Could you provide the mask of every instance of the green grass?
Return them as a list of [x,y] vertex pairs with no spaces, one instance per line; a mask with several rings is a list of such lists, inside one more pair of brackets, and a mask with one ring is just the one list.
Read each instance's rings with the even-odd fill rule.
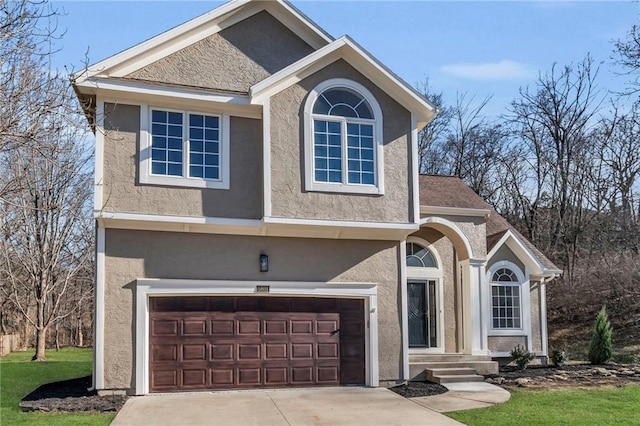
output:
[[116,415],[112,414],[62,413],[54,412],[49,413],[39,412],[22,413],[18,405],[21,399],[42,384],[81,377],[91,374],[92,362],[92,354],[91,349],[83,349],[67,348],[56,352],[52,350],[45,353],[49,361],[43,362],[30,362],[33,351],[11,353],[0,360],[0,425],[93,425],[108,425]]
[[508,425],[525,425],[529,426],[544,425],[638,425],[640,408],[640,385],[628,385],[622,388],[580,389],[545,390],[546,391],[519,390],[512,392],[511,398],[508,402],[489,408],[449,413],[447,415],[470,426],[489,425],[493,426]]

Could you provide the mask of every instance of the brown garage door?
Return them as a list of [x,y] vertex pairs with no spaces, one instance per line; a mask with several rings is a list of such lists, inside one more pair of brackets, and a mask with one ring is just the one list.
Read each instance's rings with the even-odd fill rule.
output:
[[364,384],[364,328],[364,301],[359,299],[257,297],[164,297],[151,299],[150,328],[150,390],[158,392],[210,389],[353,384]]

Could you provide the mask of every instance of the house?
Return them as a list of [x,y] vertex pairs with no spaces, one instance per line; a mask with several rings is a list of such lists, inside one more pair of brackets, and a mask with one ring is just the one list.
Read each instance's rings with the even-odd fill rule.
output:
[[545,285],[561,271],[457,178],[418,175],[417,134],[436,115],[436,108],[349,37],[334,39],[288,2],[235,0],[92,66],[73,77],[73,85],[96,132],[95,213],[97,229],[94,386],[102,393],[146,394],[150,392],[288,386],[347,385],[386,386],[427,374],[438,381],[439,367],[464,366],[481,373],[497,369],[496,359],[504,358],[516,344],[522,344],[544,361],[547,354]]

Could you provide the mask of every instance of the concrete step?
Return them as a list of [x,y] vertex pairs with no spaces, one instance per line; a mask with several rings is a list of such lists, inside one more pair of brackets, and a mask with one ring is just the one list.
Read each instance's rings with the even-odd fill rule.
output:
[[441,361],[439,362],[410,362],[410,376],[411,380],[427,380],[426,371],[428,369],[436,370],[441,369],[472,369],[475,374],[484,375],[498,374],[498,363],[494,361],[475,361],[471,362]]
[[428,368],[426,373],[434,376],[445,375],[477,375],[476,371],[472,368]]
[[484,382],[484,377],[478,375],[472,374],[474,375],[450,375],[434,376],[431,381],[441,384],[452,383],[480,382]]

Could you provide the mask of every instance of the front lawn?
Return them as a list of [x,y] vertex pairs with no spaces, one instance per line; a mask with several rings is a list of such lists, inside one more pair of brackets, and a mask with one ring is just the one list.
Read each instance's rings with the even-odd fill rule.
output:
[[449,417],[471,426],[489,425],[493,426],[508,425],[545,425],[637,425],[639,420],[640,404],[640,385],[628,385],[622,388],[579,389],[568,388],[549,390],[520,390],[512,391],[511,399],[507,402],[490,408],[446,413]]
[[92,349],[84,349],[66,348],[57,352],[53,350],[46,352],[48,362],[30,362],[33,351],[12,353],[0,359],[0,425],[108,425],[115,416],[114,412],[109,414],[91,413],[63,413],[55,412],[49,413],[37,412],[25,413],[21,412],[19,405],[21,399],[42,384],[91,375],[92,361]]

